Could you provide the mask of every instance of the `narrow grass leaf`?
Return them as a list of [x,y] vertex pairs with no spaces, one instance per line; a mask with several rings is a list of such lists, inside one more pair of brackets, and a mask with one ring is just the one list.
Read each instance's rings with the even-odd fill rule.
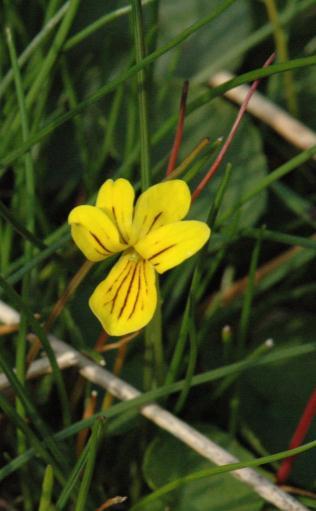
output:
[[273,455],[266,456],[245,462],[232,463],[227,465],[219,466],[206,469],[187,475],[163,486],[146,497],[145,497],[131,508],[131,511],[137,511],[147,505],[159,499],[164,495],[190,482],[220,474],[227,473],[244,468],[261,466],[262,465],[271,463],[285,458],[289,456],[300,454],[308,451],[316,447],[316,440],[303,445],[299,448],[280,452]]
[[74,496],[76,486],[79,482],[80,478],[82,474],[82,471],[85,466],[87,462],[88,457],[90,448],[88,443],[83,450],[63,487],[59,497],[56,504],[57,509],[60,511],[66,506],[70,498]]
[[86,507],[86,503],[94,469],[98,446],[102,435],[103,429],[103,419],[97,419],[94,424],[92,429],[92,433],[88,445],[88,449],[87,460],[81,484],[79,490],[78,496],[75,508],[75,511],[85,511]]
[[[275,350],[272,352],[258,359],[238,362],[228,365],[196,375],[192,379],[192,386],[196,386],[201,385],[224,378],[228,375],[238,373],[242,371],[283,361],[301,356],[307,356],[316,352],[316,348],[315,343],[307,343],[303,345]],[[93,417],[76,422],[52,436],[57,441],[61,441],[75,435],[84,429],[90,428],[98,417],[104,417],[108,419],[137,409],[151,402],[180,391],[183,387],[185,382],[183,380],[169,385],[163,386],[157,389],[147,392],[136,398],[113,405],[108,411],[97,413]],[[35,456],[35,451],[31,449],[22,455],[16,458],[0,469],[0,481],[1,481],[20,468],[31,459]]]
[[246,342],[248,336],[249,330],[250,321],[252,305],[254,295],[255,285],[255,277],[258,264],[262,240],[262,233],[264,232],[264,228],[261,228],[259,236],[252,252],[249,270],[248,275],[247,285],[244,296],[238,332],[238,343],[237,347],[239,358],[243,356]]
[[[139,123],[140,147],[141,186],[143,191],[149,187],[151,179],[150,170],[150,145],[149,136],[148,113],[147,101],[146,78],[145,69],[143,68],[137,72],[137,85],[138,101]],[[132,12],[132,26],[133,30],[136,65],[140,64],[146,57],[144,27],[142,7],[140,0],[131,0]]]
[[[63,17],[67,10],[69,6],[69,2],[66,2],[37,34],[21,54],[18,58],[18,64],[20,68],[26,63],[31,56],[40,46],[44,42],[46,38],[60,21]],[[0,98],[2,97],[7,88],[13,80],[13,71],[11,68],[6,74],[0,81]]]
[[259,239],[258,238],[262,237],[262,239],[273,241],[284,244],[294,246],[298,246],[309,249],[316,250],[316,239],[312,237],[310,238],[306,238],[299,236],[292,235],[277,231],[274,231],[266,229],[261,233],[260,229],[253,228],[249,228],[241,231],[240,233],[242,237]]
[[218,225],[221,225],[229,219],[240,207],[253,198],[259,193],[276,181],[296,169],[300,165],[307,161],[311,158],[316,154],[316,146],[315,146],[303,151],[296,156],[273,171],[268,175],[259,181],[256,187],[252,190],[245,194],[237,204],[231,209],[221,216],[218,221]]
[[[0,275],[0,285],[18,310],[22,311],[31,327],[40,340],[47,354],[51,365],[54,378],[56,383],[60,398],[62,411],[65,423],[70,424],[70,416],[68,400],[60,368],[57,363],[55,354],[43,329],[25,303],[11,285]],[[24,393],[24,388],[20,385],[15,389],[20,394],[22,389],[22,395],[25,400],[26,398],[28,409],[35,413],[35,417],[39,428],[43,427],[42,421],[37,422],[38,417],[35,409],[28,398]],[[16,381],[16,377],[12,371],[10,371],[11,377]]]
[[39,511],[51,511],[52,507],[52,497],[54,481],[54,473],[52,465],[47,465],[45,470],[43,482],[42,487],[41,498],[40,496]]
[[[64,483],[64,476],[55,458],[46,449],[45,443],[42,443],[33,432],[27,424],[27,423],[8,402],[4,396],[0,392],[0,406],[3,411],[10,419],[15,426],[25,435],[33,449],[26,451],[15,460],[23,460],[23,463],[16,464],[14,459],[9,465],[13,465],[14,469],[20,469],[30,458],[28,453],[32,452],[32,454],[40,457],[44,462],[54,466],[56,476],[60,483]],[[3,471],[9,475],[6,467],[3,467]]]

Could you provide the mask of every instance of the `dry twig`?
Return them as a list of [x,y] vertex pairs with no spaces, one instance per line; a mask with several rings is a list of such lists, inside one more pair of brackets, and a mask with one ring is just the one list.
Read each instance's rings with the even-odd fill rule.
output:
[[[163,429],[167,431],[205,458],[218,465],[224,465],[240,461],[224,449],[190,426],[156,404],[144,405],[140,410],[141,414]],[[124,400],[130,400],[140,396],[140,392],[132,386],[95,363],[64,342],[51,335],[49,339],[58,359],[63,355],[77,361],[80,374],[85,378],[97,385],[106,389],[119,399]],[[234,471],[230,474],[249,486],[264,499],[284,511],[308,511],[308,509],[291,496],[285,493],[278,487],[252,469],[245,468]],[[0,301],[0,319],[3,323],[18,322],[19,318],[18,313]]]
[[[255,92],[252,97],[250,102],[247,107],[247,111],[268,125],[286,140],[298,148],[303,150],[316,145],[316,133],[294,118],[284,110],[263,96],[262,94]],[[225,96],[239,105],[243,103],[250,89],[248,85],[240,85],[226,92]],[[215,74],[209,81],[209,86],[216,87],[234,78],[234,75],[226,71],[222,71]]]

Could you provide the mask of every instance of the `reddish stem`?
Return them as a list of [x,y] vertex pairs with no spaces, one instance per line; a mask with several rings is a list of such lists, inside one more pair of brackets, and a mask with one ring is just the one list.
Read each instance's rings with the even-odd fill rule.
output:
[[182,141],[184,125],[186,108],[186,104],[189,87],[189,81],[184,81],[181,97],[179,110],[178,121],[173,146],[170,155],[166,175],[167,176],[173,171],[176,165],[177,158]]
[[[316,414],[316,388],[312,393],[309,399],[289,445],[289,449],[299,447],[302,443],[310,427],[311,423],[313,419]],[[276,475],[277,483],[280,484],[284,484],[288,478],[291,472],[293,463],[296,456],[292,456],[283,460],[278,471]]]
[[103,329],[100,333],[100,334],[96,341],[94,349],[99,352],[102,352],[105,344],[109,336],[108,335]]
[[[218,169],[229,147],[235,136],[241,121],[244,115],[247,108],[249,102],[252,96],[256,90],[261,80],[258,79],[254,81],[249,90],[242,104],[238,113],[235,121],[227,138],[220,151],[216,159],[205,176],[198,185],[194,191],[192,195],[192,202],[197,198],[214,175]],[[264,68],[269,66],[275,58],[275,53],[273,53],[267,60],[262,67]]]

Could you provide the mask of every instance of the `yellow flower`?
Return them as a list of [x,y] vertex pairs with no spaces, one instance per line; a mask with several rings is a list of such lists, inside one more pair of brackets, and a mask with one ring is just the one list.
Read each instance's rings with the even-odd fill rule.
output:
[[186,215],[190,207],[191,197],[187,184],[181,180],[172,180],[154,185],[140,195],[134,207],[135,192],[128,180],[119,178],[115,181],[109,179],[103,184],[98,193],[96,206],[84,205],[76,207],[71,211],[68,219],[73,239],[86,258],[94,262],[100,261],[119,252],[124,252],[104,281],[99,284],[90,298],[89,305],[102,324],[104,328],[110,335],[119,336],[138,330],[147,324],[153,316],[157,302],[155,272],[162,273],[177,265],[197,252],[209,240],[210,230],[206,223],[198,221],[181,221]]

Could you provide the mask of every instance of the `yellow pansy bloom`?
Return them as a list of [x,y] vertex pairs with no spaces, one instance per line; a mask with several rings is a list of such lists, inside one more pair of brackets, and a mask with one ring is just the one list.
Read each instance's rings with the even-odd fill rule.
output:
[[93,312],[100,321],[108,334],[118,336],[139,330],[151,320],[157,305],[157,297],[155,273],[162,273],[176,266],[197,252],[209,240],[210,230],[206,223],[198,221],[181,221],[189,211],[191,200],[190,190],[183,180],[171,180],[154,185],[141,194],[134,205],[135,193],[131,184],[125,179],[120,178],[114,181],[109,179],[103,184],[98,193],[96,206],[84,205],[76,207],[70,212],[68,221],[71,226],[71,232],[73,239],[86,258],[96,263],[119,252],[124,252],[104,281],[99,284],[90,298],[89,304]]

